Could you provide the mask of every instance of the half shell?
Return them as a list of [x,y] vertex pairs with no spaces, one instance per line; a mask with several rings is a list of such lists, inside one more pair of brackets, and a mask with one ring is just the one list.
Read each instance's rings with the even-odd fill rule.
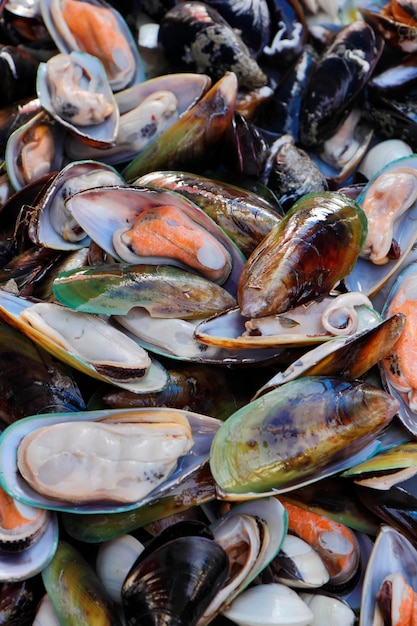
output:
[[144,79],[144,72],[138,49],[130,30],[124,19],[118,11],[108,5],[97,0],[88,0],[84,2],[77,0],[41,0],[40,7],[42,17],[46,26],[58,49],[64,53],[80,50],[97,56],[103,62],[112,90],[118,91]]
[[[46,335],[42,327],[43,323],[37,328],[21,317],[35,304],[29,300],[15,296],[5,291],[0,291],[0,316],[54,356],[78,370],[94,378],[140,393],[159,390],[163,388],[167,381],[167,374],[165,370],[160,364],[150,360],[140,347],[134,342],[133,350],[136,355],[136,364],[134,368],[140,367],[131,380],[117,378],[117,366],[114,360],[117,351],[115,347],[120,339],[126,351],[127,343],[131,344],[131,340],[115,329],[102,319],[98,318],[98,326],[103,328],[106,334],[110,330],[110,336],[117,337],[114,347],[106,340],[107,346],[98,346],[95,341],[87,348],[91,355],[86,358],[69,346],[68,340],[64,345],[58,335],[52,336],[48,329]],[[113,365],[109,370],[103,359],[102,347],[108,349]],[[75,321],[84,319],[94,336],[96,334],[94,318],[89,319],[77,317]],[[46,305],[49,311],[60,305],[50,303],[38,303],[42,308]],[[62,307],[63,314],[83,315],[66,308]],[[96,344],[96,355],[93,354],[94,348]],[[127,357],[132,366],[131,356]],[[141,370],[141,376],[136,377]],[[83,349],[88,347],[84,344]]]
[[[392,188],[392,195],[396,200],[395,204],[396,210],[390,217],[376,218],[370,226],[370,230],[373,234],[373,238],[385,238],[387,232],[391,233],[390,240],[394,241],[396,250],[394,257],[390,259],[385,256],[386,262],[381,265],[377,265],[367,258],[359,257],[352,271],[344,280],[345,284],[350,291],[361,291],[372,298],[400,267],[406,259],[415,241],[417,234],[417,174],[411,175],[417,168],[417,155],[413,154],[390,162],[379,171],[367,184],[357,199],[358,204],[362,206],[371,200],[369,194],[375,192],[375,206],[378,202],[381,211],[390,210],[393,201],[389,199],[389,192]],[[406,172],[410,185],[399,183],[400,172]],[[378,224],[384,227],[378,228]]]
[[65,203],[70,196],[82,190],[112,184],[123,184],[123,179],[112,167],[98,161],[87,160],[83,161],[72,162],[62,168],[44,189],[30,218],[28,229],[30,239],[37,245],[60,250],[72,250],[87,246],[91,241],[67,209]]
[[[187,221],[193,222],[198,232],[199,242],[195,247],[196,254],[193,261],[196,273],[222,274],[222,278],[214,282],[222,282],[223,287],[233,295],[236,294],[238,279],[244,264],[244,258],[241,252],[216,224],[199,208],[174,192],[144,189],[133,186],[123,187],[105,187],[83,191],[68,199],[67,206],[75,219],[90,237],[104,250],[115,259],[132,263],[148,263],[159,264],[163,263],[187,268],[187,260],[182,262],[180,252],[184,245],[173,230],[165,224],[170,241],[166,241],[167,247],[174,247],[174,252],[165,254],[162,243],[156,246],[153,252],[142,255],[131,250],[130,236],[124,235],[125,231],[130,230],[138,219],[144,220],[147,209],[152,210],[152,228],[158,228],[159,210],[166,212],[166,208],[172,208],[176,215],[184,214]],[[218,246],[212,247],[211,242],[217,242]],[[175,225],[181,230],[180,224],[175,221]],[[227,274],[227,265],[230,270]]]
[[371,328],[379,323],[380,315],[374,310],[369,299],[363,299],[364,294],[352,293],[326,297],[319,301],[312,301],[298,306],[283,313],[247,320],[241,314],[240,309],[235,308],[219,314],[199,323],[195,331],[195,338],[208,345],[232,349],[269,347],[282,345],[296,347],[329,341],[337,336],[346,336]]
[[[9,494],[30,505],[55,510],[82,513],[104,513],[129,511],[143,505],[154,502],[177,486],[207,462],[212,439],[221,424],[219,420],[195,413],[167,408],[109,410],[81,412],[71,415],[60,413],[34,416],[20,420],[5,430],[0,437],[1,462],[0,460],[2,485]],[[31,487],[17,470],[18,449],[24,438],[35,433],[41,433],[40,429],[54,427],[61,428],[62,423],[65,429],[69,423],[77,430],[80,424],[94,425],[98,423],[106,424],[125,423],[129,428],[129,423],[137,421],[155,422],[158,430],[158,423],[169,422],[175,419],[188,422],[194,444],[189,451],[185,452],[168,478],[153,485],[154,489],[136,501],[116,501],[121,494],[116,493],[113,501],[105,500],[104,493],[95,492],[96,485],[89,475],[85,482],[88,493],[83,502],[79,503],[65,499],[64,495],[46,496]],[[109,463],[114,468],[119,449],[115,449],[112,456],[108,457]],[[72,442],[56,439],[57,448],[63,449],[67,443],[70,447]],[[129,476],[132,462],[128,462],[119,469]],[[97,452],[102,459],[106,458],[105,448],[101,447]],[[107,480],[105,476],[97,475],[99,481]],[[54,463],[54,456],[48,456],[49,463]],[[158,481],[158,474],[148,477]],[[68,470],[69,486],[71,469],[69,465]],[[80,441],[75,441],[74,445],[78,448]],[[107,478],[111,481],[112,469]],[[92,470],[86,470],[93,476]],[[122,480],[120,489],[124,489]],[[90,439],[89,444],[95,445]],[[80,456],[80,470],[82,465]],[[58,464],[58,455],[55,459]],[[97,439],[96,444],[100,445]]]

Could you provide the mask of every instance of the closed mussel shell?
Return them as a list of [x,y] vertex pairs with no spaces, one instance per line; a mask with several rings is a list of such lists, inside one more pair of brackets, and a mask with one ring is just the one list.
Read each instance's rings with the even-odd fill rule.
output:
[[317,376],[310,376],[291,381],[255,400],[233,414],[220,428],[212,442],[210,460],[211,469],[215,480],[222,491],[232,493],[264,492],[269,489],[287,489],[297,486],[308,478],[312,480],[319,470],[336,461],[340,461],[364,448],[392,419],[398,407],[398,402],[387,393],[367,383]]
[[60,541],[56,552],[51,562],[42,572],[43,583],[62,624],[72,625],[87,624],[98,624],[112,626],[119,626],[121,622],[114,604],[94,570],[75,547],[64,541]]
[[354,265],[364,242],[367,230],[366,216],[356,202],[337,192],[318,192],[304,195],[255,249],[248,259],[242,272],[238,287],[238,301],[243,315],[247,317],[259,317],[271,314],[281,313],[297,305],[328,294],[335,284],[350,272]]
[[226,580],[228,573],[228,558],[222,547],[210,538],[199,536],[184,536],[163,544],[144,559],[139,559],[137,565],[132,567],[122,587],[122,604],[127,626],[132,626],[139,623],[143,626],[181,626],[185,625],[194,626],[211,600]]

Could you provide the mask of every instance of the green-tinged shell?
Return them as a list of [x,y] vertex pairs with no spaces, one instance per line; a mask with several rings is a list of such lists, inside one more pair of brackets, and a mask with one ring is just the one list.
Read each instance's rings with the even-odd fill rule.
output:
[[219,141],[223,135],[232,118],[237,94],[237,76],[232,72],[227,72],[197,103],[183,114],[178,121],[157,137],[155,141],[145,149],[123,170],[122,174],[127,182],[131,181],[146,173],[163,168],[175,169],[194,162],[200,158],[204,158],[208,148]]
[[171,190],[181,194],[197,205],[215,221],[237,245],[242,251],[244,255],[248,256],[270,231],[282,219],[282,211],[278,201],[274,204],[252,191],[226,182],[187,172],[161,170],[147,174],[134,181],[135,185],[155,187]]
[[62,523],[67,533],[74,539],[89,543],[97,543],[109,540],[150,524],[154,522],[189,509],[215,500],[215,487],[208,463],[205,464],[185,480],[182,484],[156,499],[152,502],[128,511],[80,515],[75,513],[67,512],[62,512]]
[[269,489],[293,488],[332,463],[346,459],[365,447],[392,419],[398,409],[398,402],[387,393],[371,385],[358,381],[352,382],[337,378],[314,376],[297,379],[273,390],[234,413],[220,428],[213,439],[210,456],[210,464],[214,479],[222,491],[234,493],[263,492]]
[[58,615],[61,626],[78,626],[82,624],[99,624],[103,626],[119,626],[121,622],[114,604],[94,570],[87,562],[76,548],[64,541],[60,541],[55,554],[51,562],[42,572],[42,578],[47,592]]
[[242,313],[246,317],[257,317],[284,312],[297,305],[328,294],[336,284],[352,270],[366,237],[367,229],[367,220],[363,211],[355,201],[337,192],[320,192],[304,195],[271,231],[249,257],[242,272],[238,289],[238,300]]
[[411,478],[417,474],[417,442],[413,441],[399,445],[379,453],[373,457],[346,470],[342,475],[354,479],[359,484],[376,489],[381,489],[385,491],[398,484]]
[[108,265],[86,267],[61,273],[55,280],[53,286],[53,293],[59,301],[69,307],[78,311],[111,315],[124,315],[132,308],[138,306],[145,308],[152,317],[173,318],[191,318],[212,315],[235,305],[235,299],[224,289],[208,279],[168,265],[132,265],[120,263]]
[[[36,328],[22,318],[21,314],[35,306],[33,302],[22,297],[15,296],[5,291],[0,290],[0,317],[29,338],[54,357],[73,368],[85,374],[103,382],[108,382],[139,393],[163,389],[167,382],[167,375],[164,367],[152,359],[148,370],[139,377],[135,376],[130,380],[115,380],[99,366],[100,372],[94,367],[93,363],[79,354],[76,350],[68,349],[68,345],[47,333]],[[89,314],[75,312],[61,304],[39,302],[36,304],[60,307],[74,316],[84,316]],[[89,351],[99,336],[94,331],[87,343],[82,343]],[[113,343],[112,358],[116,355],[118,342]],[[80,336],[79,329],[73,334],[73,338],[78,342]],[[106,339],[104,346],[109,350],[111,345]],[[64,323],[62,328],[69,331],[68,323]],[[100,318],[100,325],[107,322]],[[117,333],[118,338],[122,341],[125,340]],[[99,360],[103,357],[99,349]]]

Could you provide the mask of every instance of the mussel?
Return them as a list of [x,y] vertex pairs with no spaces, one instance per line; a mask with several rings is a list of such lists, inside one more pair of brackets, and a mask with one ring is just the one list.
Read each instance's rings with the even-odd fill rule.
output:
[[[221,427],[215,436],[211,447],[210,464],[214,478],[224,496],[238,497],[238,494],[261,493],[271,489],[288,489],[317,476],[319,471],[338,461],[347,461],[346,454],[352,455],[365,447],[392,420],[400,404],[387,393],[367,383],[344,381],[336,377],[306,376],[289,382],[255,400],[233,414]],[[369,410],[370,403],[374,409]]]

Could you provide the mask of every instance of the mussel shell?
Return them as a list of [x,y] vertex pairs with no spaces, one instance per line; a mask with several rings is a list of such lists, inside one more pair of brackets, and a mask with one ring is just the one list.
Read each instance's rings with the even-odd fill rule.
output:
[[358,9],[364,20],[377,32],[383,37],[388,45],[407,53],[413,52],[417,50],[417,25],[415,26],[399,22],[386,12],[382,13],[380,9],[384,6],[389,6],[389,3],[382,2],[379,0],[367,0],[360,3]]
[[16,191],[25,187],[29,182],[33,182],[33,178],[24,172],[22,164],[22,150],[25,148],[26,142],[30,143],[33,133],[37,132],[38,128],[44,126],[51,135],[51,148],[54,147],[54,153],[48,157],[49,165],[45,159],[45,165],[39,177],[40,178],[48,174],[52,174],[61,169],[64,159],[64,142],[67,131],[64,127],[59,124],[46,112],[42,110],[14,131],[10,136],[7,142],[5,152],[5,161],[8,175],[11,183]]
[[[352,456],[346,460],[346,452],[352,455],[365,450],[371,440],[375,445],[377,434],[390,423],[398,407],[398,402],[387,393],[371,385],[357,381],[351,382],[336,377],[306,376],[280,386],[235,412],[221,427],[213,439],[210,456],[210,464],[213,475],[223,497],[238,498],[239,493],[246,497],[267,492],[272,489],[277,493],[287,491],[318,479],[320,472],[325,471],[330,475],[332,464],[343,464],[352,465]],[[374,410],[369,412],[368,401],[373,403]],[[327,450],[325,454],[319,453],[322,446]],[[314,434],[308,432],[312,427]]]
[[[78,241],[69,241],[63,238],[61,234],[57,232],[51,223],[50,211],[56,197],[63,197],[64,201],[68,191],[64,187],[75,177],[89,175],[96,171],[100,177],[100,173],[105,174],[114,175],[114,182],[119,179],[121,184],[123,184],[123,178],[112,167],[99,161],[87,160],[82,161],[73,161],[64,166],[51,180],[44,188],[37,201],[30,219],[28,230],[29,237],[36,245],[61,250],[72,250],[81,248],[90,244],[90,238],[86,235]],[[92,177],[91,183],[92,187],[99,186]]]
[[37,79],[37,95],[43,108],[60,124],[89,144],[99,148],[104,148],[113,144],[118,132],[120,113],[114,95],[108,83],[103,66],[97,57],[83,52],[72,51],[69,56],[75,64],[82,68],[88,79],[81,80],[79,88],[90,92],[89,81],[94,83],[94,94],[102,94],[113,108],[112,113],[99,124],[82,125],[76,124],[68,118],[62,117],[61,112],[56,110],[51,88],[48,82],[47,63],[41,63],[38,68]]
[[107,383],[114,384],[139,393],[160,390],[166,385],[167,375],[164,367],[153,359],[145,375],[135,380],[116,382],[104,372],[99,372],[85,359],[64,348],[58,343],[24,321],[20,316],[21,311],[33,305],[31,301],[0,290],[0,317],[22,332],[54,357],[87,375]]
[[[298,347],[331,341],[335,336],[321,324],[320,316],[328,305],[331,306],[333,298],[329,297],[317,304],[313,302],[297,307],[279,315],[271,316],[271,331],[263,334],[261,330],[257,333],[247,333],[245,325],[246,320],[241,314],[239,308],[233,308],[202,321],[197,326],[194,333],[196,339],[208,345],[231,349],[254,349],[263,347],[282,346]],[[380,322],[380,315],[366,304],[358,304],[357,308],[358,322],[357,333],[372,328]],[[346,333],[341,332],[345,337],[351,333],[346,326]],[[258,319],[262,329],[262,318]],[[312,311],[308,310],[310,304]]]
[[[99,0],[88,0],[93,6],[104,7],[111,11],[116,21],[122,35],[125,39],[133,58],[134,64],[131,74],[126,76],[120,80],[116,78],[109,81],[113,91],[119,91],[129,86],[143,81],[145,77],[143,64],[139,54],[138,48],[131,31],[123,17],[117,10],[106,3]],[[71,53],[73,50],[70,45],[58,31],[53,19],[51,9],[51,0],[41,0],[40,5],[41,14],[45,25],[50,35],[54,41],[59,51],[65,53]]]
[[186,110],[176,123],[171,126],[155,139],[148,147],[143,150],[123,169],[122,174],[127,182],[131,182],[146,173],[160,169],[185,169],[194,168],[197,162],[201,162],[204,168],[211,150],[223,137],[233,118],[238,89],[237,78],[233,72],[227,72],[193,106]]
[[305,195],[296,202],[291,209],[256,248],[247,260],[240,277],[238,287],[238,302],[244,317],[260,317],[271,314],[282,313],[296,306],[329,294],[337,282],[341,280],[352,270],[364,242],[367,231],[367,222],[365,214],[357,203],[340,193],[324,191]]
[[370,556],[364,579],[359,625],[366,626],[372,625],[377,592],[386,576],[396,572],[401,573],[409,584],[417,590],[417,553],[415,548],[407,538],[398,531],[387,525],[382,525],[379,532]]
[[[198,102],[211,85],[211,80],[207,75],[191,73],[175,73],[152,78],[127,88],[115,94],[116,103],[121,116],[128,113],[138,106],[146,98],[160,91],[168,91],[173,93],[177,100],[177,112],[179,117]],[[138,153],[137,149],[126,146],[118,147],[118,141],[116,136],[115,144],[111,149],[99,150],[93,146],[89,145],[72,135],[67,137],[65,145],[65,152],[70,158],[78,160],[88,158],[96,158],[104,163],[114,164],[126,162],[136,157]],[[160,133],[154,134],[154,128],[144,128],[143,133],[148,135],[150,145]],[[176,123],[177,118],[173,115],[172,124]]]
[[398,314],[380,322],[375,327],[359,331],[348,337],[335,337],[328,342],[308,351],[290,365],[286,370],[279,372],[259,389],[255,397],[259,396],[272,388],[301,376],[314,375],[341,376],[352,379],[361,377],[384,357],[393,346],[401,334],[405,324],[405,316]]
[[282,211],[278,202],[274,203],[261,197],[261,195],[233,184],[188,172],[163,170],[148,173],[136,180],[133,184],[171,190],[181,194],[197,205],[211,217],[241,249],[244,255],[248,256],[259,243],[280,220],[282,216]]
[[72,624],[87,623],[92,620],[105,626],[121,626],[122,622],[118,615],[117,609],[94,570],[78,549],[65,541],[60,540],[53,558],[48,565],[42,572],[42,580],[61,623]]
[[[235,297],[237,289],[237,283],[245,260],[242,253],[237,247],[225,234],[220,227],[198,207],[180,195],[170,191],[148,189],[127,185],[123,187],[104,187],[97,189],[93,189],[78,193],[67,201],[67,205],[75,219],[90,237],[94,241],[114,259],[122,261],[115,249],[113,243],[113,234],[117,229],[133,224],[136,218],[148,206],[173,206],[184,212],[209,232],[228,250],[232,260],[232,268],[229,276],[222,286]],[[137,262],[152,263],[158,265],[162,263],[175,264],[172,260],[168,260],[161,257],[137,257]]]
[[41,572],[48,564],[54,556],[58,543],[58,525],[56,514],[48,510],[45,529],[39,538],[23,550],[17,553],[0,550],[0,582],[12,582],[26,580]]
[[257,88],[266,84],[267,80],[266,76],[249,50],[238,32],[234,30],[215,8],[204,3],[193,1],[178,4],[166,12],[160,23],[158,41],[164,51],[166,57],[173,60],[174,65],[182,66],[196,72],[209,74],[214,80],[218,80],[228,71],[234,72],[237,77],[240,86],[246,88]]
[[[385,387],[400,403],[398,414],[399,419],[406,429],[413,437],[417,437],[417,413],[411,408],[407,398],[407,391],[395,387],[391,378],[391,373],[394,378],[399,375],[404,364],[396,353],[396,347],[395,344],[380,363],[381,378]],[[384,306],[382,313],[383,318],[389,317],[392,309],[393,302],[404,285],[408,285],[409,300],[416,306],[412,290],[414,284],[417,271],[417,262],[415,261],[404,267],[399,273],[391,288]],[[410,330],[413,322],[406,316],[405,325],[407,334],[411,341],[407,343],[407,349],[412,355],[415,348],[412,332],[410,335]],[[414,373],[410,372],[405,376],[410,382],[410,387],[413,387],[412,377]],[[404,303],[398,300],[397,305],[399,311]],[[404,301],[406,300],[407,288],[404,293]],[[409,316],[411,319],[411,312]]]
[[229,562],[227,555],[221,546],[209,538],[198,536],[184,536],[163,544],[132,567],[122,587],[122,604],[127,626],[132,626],[140,621],[141,625],[148,626],[164,625],[168,626],[195,625],[228,576]]
[[[0,464],[4,463],[1,473],[2,486],[11,495],[32,506],[54,510],[82,513],[110,513],[129,511],[139,506],[154,502],[173,489],[207,461],[212,439],[221,424],[219,420],[187,411],[182,411],[190,423],[194,444],[190,452],[181,458],[175,470],[168,479],[150,494],[139,502],[123,504],[96,502],[80,504],[71,503],[66,501],[42,496],[29,486],[16,470],[17,456],[17,449],[23,437],[41,427],[70,421],[74,422],[107,419],[120,416],[158,414],[162,409],[156,407],[147,409],[103,410],[80,412],[73,414],[59,413],[33,416],[20,420],[6,429],[0,437],[0,450],[2,450]],[[178,409],[163,409],[163,412],[169,412],[178,413]]]
[[341,29],[330,46],[323,54],[309,80],[309,86],[304,94],[303,103],[300,110],[300,141],[304,146],[313,147],[321,144],[333,134],[345,119],[348,113],[353,107],[353,103],[365,86],[381,55],[383,44],[381,37],[365,22],[361,20],[356,20]]
[[[383,265],[376,265],[367,259],[359,257],[350,274],[345,277],[344,282],[349,291],[361,291],[372,298],[399,269],[405,261],[415,242],[417,231],[417,201],[403,213],[394,223],[393,238],[399,244],[400,254],[398,258],[390,260]],[[362,204],[370,186],[379,175],[396,170],[401,167],[417,168],[417,155],[414,154],[391,161],[375,174],[369,181],[357,198],[358,205]]]
[[223,288],[209,280],[181,269],[167,265],[133,265],[120,263],[110,265],[92,266],[60,273],[53,283],[53,293],[58,300],[74,310],[109,315],[125,315],[134,307],[144,307],[154,318],[176,318],[187,319],[210,315],[235,305],[235,299]]
[[271,583],[257,585],[245,590],[234,601],[223,613],[228,619],[239,626],[292,626],[307,626],[312,623],[313,614],[307,605],[294,590],[283,584],[277,583]]

